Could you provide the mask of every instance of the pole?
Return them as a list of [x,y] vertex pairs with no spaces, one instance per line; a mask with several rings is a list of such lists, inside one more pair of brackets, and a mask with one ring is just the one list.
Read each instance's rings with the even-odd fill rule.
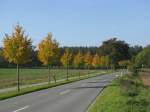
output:
[[69,78],[68,73],[69,66],[68,68],[69,64],[68,60],[69,61],[67,56],[67,82]]
[[80,67],[79,69],[79,80],[80,78]]
[[17,81],[18,93],[20,90],[20,81],[19,68],[19,64],[17,64]]
[[49,85],[51,81],[50,70],[50,65],[48,65],[48,81]]
[[89,64],[88,66],[88,78],[90,73],[89,70]]

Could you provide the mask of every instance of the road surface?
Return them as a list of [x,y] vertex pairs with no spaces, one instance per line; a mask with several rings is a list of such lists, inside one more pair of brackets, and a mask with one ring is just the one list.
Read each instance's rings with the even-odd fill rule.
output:
[[0,112],[85,112],[91,103],[102,90],[105,86],[106,86],[114,79],[114,75],[101,75],[103,76],[99,76],[87,79],[72,83],[44,90],[39,91],[24,95],[12,98],[6,100],[0,101]]

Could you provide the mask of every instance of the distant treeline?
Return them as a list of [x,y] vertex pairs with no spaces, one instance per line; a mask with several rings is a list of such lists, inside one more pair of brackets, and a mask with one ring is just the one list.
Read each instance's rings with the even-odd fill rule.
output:
[[[131,60],[133,58],[143,49],[142,46],[131,46],[131,47],[123,41],[117,41],[117,39],[115,38],[112,39],[108,40],[104,42],[103,43],[100,47],[60,47],[60,55],[57,59],[56,63],[53,63],[52,67],[61,67],[64,65],[61,62],[61,58],[65,52],[66,49],[69,49],[73,56],[73,57],[78,54],[79,51],[79,49],[82,54],[83,55],[84,55],[88,52],[90,52],[92,56],[95,56],[97,54],[100,56],[109,56],[110,60],[112,61],[109,63],[117,67],[119,66],[119,61],[127,60]],[[34,49],[32,52],[32,61],[24,65],[20,65],[23,67],[41,67],[44,65],[39,61],[38,56],[38,50],[35,49],[35,46]],[[5,58],[4,60],[3,53],[3,48],[0,48],[0,67],[4,68],[7,67],[16,67],[16,64],[12,63],[9,63]],[[117,43],[112,43],[112,41],[116,42]],[[73,65],[70,66],[73,68]]]
[[[5,35],[4,39],[4,46],[0,48],[0,67],[16,67],[16,63],[23,67],[30,67],[28,68],[35,67],[40,67],[45,66],[42,64],[48,65],[52,67],[62,67],[79,68],[110,68],[127,67],[127,65],[129,65],[131,60],[135,58],[135,57],[139,52],[143,50],[143,46],[130,46],[129,44],[122,40],[118,40],[117,38],[112,38],[103,42],[101,46],[95,47],[97,46],[91,47],[59,47],[59,43],[58,46],[56,40],[53,40],[51,34],[48,34],[46,38],[38,45],[40,46],[34,46],[29,42],[32,46],[30,54],[30,61],[22,64],[23,63],[20,64],[13,59],[18,58],[16,57],[12,58],[11,55],[15,56],[14,52],[16,52],[17,48],[11,47],[16,45],[17,44],[19,45],[17,47],[21,45],[18,41],[22,42],[24,40],[17,40],[18,38],[23,39],[24,39],[24,31],[22,31],[22,27],[18,25],[17,25],[14,32],[13,32],[12,36]],[[45,63],[44,60],[46,53],[44,50],[44,45],[46,42],[50,49],[46,52],[51,52],[51,50],[55,50],[53,48],[54,45],[57,49],[57,53],[52,57],[48,54],[49,56],[48,63]],[[23,62],[23,58],[22,60],[17,59],[21,62]],[[12,43],[13,42],[15,43],[12,46],[10,44]],[[21,38],[18,36],[22,36]]]

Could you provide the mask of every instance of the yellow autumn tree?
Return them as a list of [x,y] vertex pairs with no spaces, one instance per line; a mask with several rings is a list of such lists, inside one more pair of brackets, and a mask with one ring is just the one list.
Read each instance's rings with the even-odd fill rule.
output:
[[3,52],[1,48],[0,50],[0,57],[4,56],[3,55]]
[[[52,33],[48,33],[48,35],[44,38],[46,39],[42,40],[38,47],[38,57],[41,62],[45,65],[48,66],[49,76],[49,84],[51,80],[50,66],[54,63],[56,59],[59,55],[59,43],[54,39],[52,39]],[[56,79],[54,75],[51,76],[54,78],[54,79],[56,83]]]
[[[78,52],[74,57],[73,63],[75,67],[79,69],[84,66],[84,58],[81,52],[80,53],[80,49]],[[80,69],[79,71],[79,79],[80,77]]]
[[67,71],[67,81],[69,77],[68,74],[69,65],[71,64],[72,56],[71,51],[70,53],[69,49],[65,49],[65,51],[62,57],[61,58],[61,62],[66,69]]
[[11,63],[13,63],[17,64],[17,76],[18,84],[17,82],[18,88],[18,92],[20,89],[20,80],[19,69],[19,65],[24,64],[25,64],[30,61],[31,61],[32,44],[32,42],[30,38],[28,38],[28,36],[24,34],[24,30],[23,29],[20,25],[16,25],[14,32],[10,36],[7,34],[5,34],[4,41],[4,45],[3,52],[4,58],[8,60]]
[[101,62],[100,64],[102,68],[103,67],[104,68],[106,64],[105,56],[101,56],[100,58]]
[[98,54],[96,53],[93,58],[92,63],[93,67],[96,68],[100,67],[100,58]]
[[92,65],[92,56],[90,51],[88,51],[84,56],[84,64],[87,69],[89,69]]
[[74,57],[73,63],[76,68],[80,68],[83,67],[84,63],[84,58],[81,52],[80,53],[80,49],[78,52]]
[[110,66],[110,57],[109,56],[105,56],[105,65],[107,68],[107,70]]
[[101,67],[106,68],[108,69],[110,65],[110,60],[109,56],[101,56]]

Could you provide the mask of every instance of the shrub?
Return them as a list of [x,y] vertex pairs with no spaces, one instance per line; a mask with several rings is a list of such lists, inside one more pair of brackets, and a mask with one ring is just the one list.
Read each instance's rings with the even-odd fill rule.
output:
[[128,76],[121,77],[119,80],[120,85],[122,89],[121,90],[122,95],[126,95],[128,97],[128,101],[126,102],[127,106],[127,112],[149,112],[150,110],[150,93],[149,95],[150,88],[148,87],[143,86],[142,82],[138,76],[139,75],[134,76],[136,75],[126,75]]

